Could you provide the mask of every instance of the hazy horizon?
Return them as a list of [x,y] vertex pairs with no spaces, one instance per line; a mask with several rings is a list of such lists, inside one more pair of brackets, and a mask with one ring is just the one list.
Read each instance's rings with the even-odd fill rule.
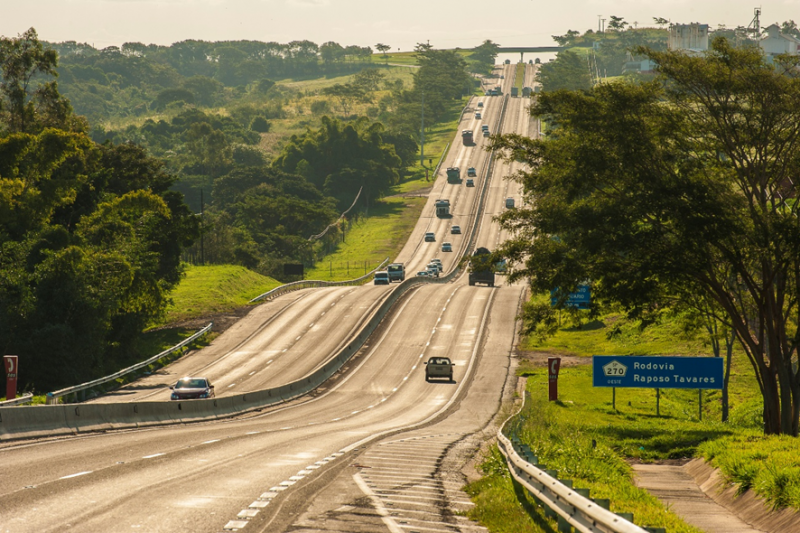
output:
[[[462,0],[458,2],[427,2],[411,0],[391,4],[353,0],[32,0],[5,6],[0,21],[0,36],[13,37],[34,26],[41,39],[52,42],[75,41],[88,43],[99,48],[131,42],[165,45],[189,39],[212,41],[231,40],[252,40],[285,42],[308,39],[319,44],[330,40],[345,45],[374,46],[379,42],[391,45],[392,51],[411,50],[419,42],[429,42],[437,48],[472,48],[487,38],[504,46],[549,46],[554,44],[550,36],[564,34],[570,29],[581,31],[598,28],[598,14],[607,20],[613,15],[622,17],[632,25],[653,26],[653,17],[661,17],[679,23],[700,22],[715,28],[720,24],[730,27],[749,25],[753,17],[753,2],[712,0],[702,3],[677,0],[635,2],[631,0],[601,2],[592,0],[568,0],[544,7],[532,0],[507,0],[501,9],[479,0]],[[800,22],[800,0],[783,0],[762,8],[761,27],[791,19]]]

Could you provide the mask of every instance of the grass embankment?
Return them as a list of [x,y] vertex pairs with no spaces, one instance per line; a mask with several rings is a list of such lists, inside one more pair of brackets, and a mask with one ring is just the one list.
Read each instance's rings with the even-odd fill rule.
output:
[[516,64],[515,82],[515,86],[518,91],[518,95],[521,97],[525,79],[525,70],[526,64],[521,62]]
[[[678,520],[653,498],[633,485],[629,460],[650,461],[703,456],[718,467],[729,482],[738,484],[741,491],[751,488],[773,505],[800,508],[800,443],[797,438],[765,436],[760,431],[761,400],[751,368],[741,352],[735,351],[729,391],[731,408],[729,422],[721,423],[720,391],[703,391],[703,420],[699,419],[698,391],[662,389],[660,397],[660,416],[656,416],[656,391],[652,389],[616,389],[616,410],[612,406],[612,391],[604,388],[592,388],[590,365],[562,367],[559,379],[559,402],[547,402],[547,369],[523,360],[518,372],[528,377],[527,388],[532,398],[519,418],[513,422],[514,431],[547,468],[558,469],[560,478],[573,480],[575,488],[590,488],[592,497],[610,499],[613,512],[633,512],[636,524],[655,527],[666,527],[669,532],[696,531]],[[669,320],[643,331],[615,313],[579,328],[565,326],[545,343],[526,338],[520,348],[552,354],[584,356],[612,354],[647,355],[709,355],[701,339],[685,339],[678,320]],[[512,483],[495,446],[482,465],[486,477],[467,487],[477,505],[470,515],[496,531],[555,531],[554,522],[548,522],[520,487]],[[613,329],[618,333],[610,339],[607,333]],[[598,446],[592,449],[593,438]]]
[[174,323],[189,319],[220,313],[245,305],[253,298],[280,285],[280,282],[272,278],[260,275],[241,266],[225,265],[191,266],[187,265],[185,276],[172,294],[172,302],[168,307],[165,320],[160,325]]

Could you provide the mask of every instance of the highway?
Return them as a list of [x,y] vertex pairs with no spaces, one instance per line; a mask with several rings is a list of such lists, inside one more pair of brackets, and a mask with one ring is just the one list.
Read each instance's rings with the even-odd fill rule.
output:
[[[512,348],[524,286],[498,281],[498,287],[468,286],[465,274],[452,283],[423,285],[405,295],[363,349],[337,375],[312,394],[298,400],[226,420],[6,443],[0,446],[0,532],[221,531],[407,531],[413,526],[426,531],[480,531],[478,527],[453,513],[470,505],[459,489],[460,453],[480,442],[482,433],[514,388]],[[166,386],[182,375],[204,373],[215,383],[218,395],[257,389],[288,382],[317,368],[371,315],[393,286],[365,286],[301,290],[261,305],[206,348],[100,401],[166,400]],[[411,275],[432,257],[441,257],[448,271],[459,254],[441,252],[441,241],[451,240],[456,251],[468,235],[450,236],[450,224],[470,227],[482,181],[474,188],[447,184],[442,173],[435,183],[425,210],[398,260],[406,263]],[[503,210],[505,197],[521,198],[517,183],[502,179],[518,164],[496,164],[482,216],[478,245],[493,248],[506,236],[491,218]],[[496,125],[504,97],[474,97],[458,129],[479,129],[483,121]],[[481,136],[475,146],[462,146],[459,132],[443,165],[482,168],[488,156]],[[528,99],[508,97],[503,132],[534,134],[536,127],[526,114]],[[426,383],[423,362],[432,355],[450,357],[455,363],[455,383]],[[451,220],[433,217],[434,200],[449,197],[454,215]],[[504,93],[511,92],[515,65],[503,65]],[[437,243],[421,243],[424,231],[436,232]],[[484,120],[473,116],[478,101],[484,101]]]

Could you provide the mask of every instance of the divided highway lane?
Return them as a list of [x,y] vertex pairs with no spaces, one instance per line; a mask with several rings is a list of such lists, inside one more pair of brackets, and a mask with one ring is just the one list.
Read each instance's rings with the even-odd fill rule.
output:
[[334,287],[303,290],[287,294],[257,307],[244,318],[213,341],[211,345],[123,388],[93,400],[100,403],[163,400],[169,401],[169,387],[185,375],[199,375],[208,377],[215,386],[216,395],[221,396],[263,389],[284,384],[308,374],[321,365],[339,348],[344,345],[390,292],[391,287],[370,285],[356,287]]
[[[477,291],[463,284],[425,286],[404,300],[402,308],[366,353],[353,362],[352,372],[331,383],[322,396],[245,420],[123,432],[0,448],[0,474],[4,481],[0,491],[2,531],[63,531],[71,528],[82,531],[219,531],[243,509],[272,487],[293,486],[297,472],[371,435],[424,421],[444,408],[467,385],[466,376],[476,350],[493,294],[490,290]],[[425,383],[422,360],[433,354],[449,356],[456,361],[455,383]]]

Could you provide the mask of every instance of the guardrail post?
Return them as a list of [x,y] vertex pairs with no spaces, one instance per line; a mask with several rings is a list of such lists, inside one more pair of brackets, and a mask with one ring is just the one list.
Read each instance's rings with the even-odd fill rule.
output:
[[610,510],[610,499],[604,498],[592,498],[592,502],[593,501],[600,507],[607,510]]

